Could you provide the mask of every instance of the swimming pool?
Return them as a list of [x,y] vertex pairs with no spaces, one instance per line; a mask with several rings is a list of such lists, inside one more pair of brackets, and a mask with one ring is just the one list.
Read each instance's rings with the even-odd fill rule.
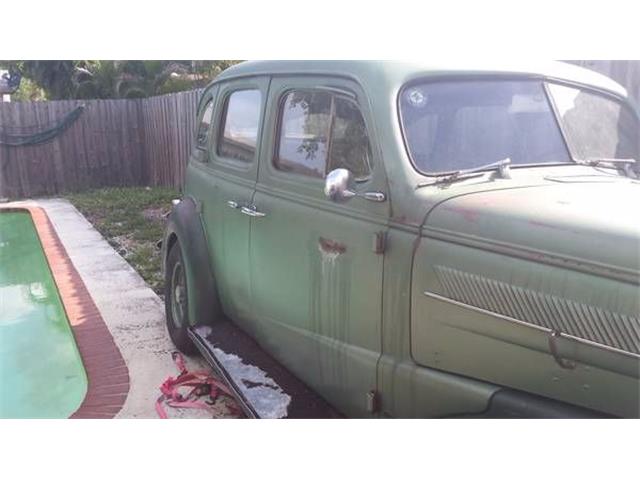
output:
[[70,417],[111,418],[120,410],[128,392],[128,372],[120,353],[82,281],[75,270],[44,211],[37,208],[4,208],[0,213],[0,418],[65,418]]

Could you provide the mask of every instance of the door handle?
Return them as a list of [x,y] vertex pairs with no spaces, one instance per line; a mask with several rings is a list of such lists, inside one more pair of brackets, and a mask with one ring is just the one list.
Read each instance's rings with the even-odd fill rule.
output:
[[257,217],[259,218],[264,217],[267,215],[264,213],[256,210],[256,209],[254,205],[250,205],[252,206],[242,206],[240,209],[241,213],[253,217]]

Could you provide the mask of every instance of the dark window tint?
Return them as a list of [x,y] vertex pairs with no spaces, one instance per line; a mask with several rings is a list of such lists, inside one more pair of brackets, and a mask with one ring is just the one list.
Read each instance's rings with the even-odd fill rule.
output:
[[224,111],[224,116],[217,151],[219,156],[250,162],[254,159],[256,151],[261,104],[261,94],[259,90],[241,90],[232,93],[227,99]]
[[335,114],[332,129],[328,172],[337,168],[345,168],[351,171],[356,180],[364,180],[370,176],[370,145],[364,121],[362,116],[356,104],[350,101],[340,98],[334,98],[334,104]]
[[213,113],[213,101],[209,100],[206,105],[202,114],[198,128],[196,142],[199,147],[206,147],[211,125]]
[[575,158],[579,160],[585,160],[603,158],[631,158],[640,160],[639,155],[638,134],[640,127],[638,120],[629,107],[625,106],[621,103],[607,97],[576,88],[554,84],[549,84],[549,88],[566,134],[569,145]]
[[281,111],[278,149],[275,162],[277,168],[320,178],[324,177],[328,171],[337,168],[348,168],[357,180],[366,179],[370,173],[370,147],[363,118],[355,103],[322,91],[301,91],[287,94],[283,103]]
[[515,164],[559,163],[571,161],[542,85],[537,82],[493,81],[461,81],[416,84],[403,90],[400,101],[403,129],[412,159],[418,169],[426,173],[441,173],[481,166],[508,158]]

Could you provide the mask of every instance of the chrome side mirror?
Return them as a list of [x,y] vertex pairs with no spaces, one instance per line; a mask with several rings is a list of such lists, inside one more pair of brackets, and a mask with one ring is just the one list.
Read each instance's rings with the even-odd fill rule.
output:
[[353,177],[351,172],[347,169],[342,168],[338,168],[331,171],[326,177],[324,191],[326,197],[333,201],[342,202],[357,196],[373,202],[384,202],[387,196],[382,192],[369,192],[359,193],[349,188],[353,182]]
[[349,189],[352,182],[352,174],[348,169],[338,168],[331,171],[326,177],[324,191],[326,197],[333,201],[339,202],[344,201],[356,196],[355,192]]

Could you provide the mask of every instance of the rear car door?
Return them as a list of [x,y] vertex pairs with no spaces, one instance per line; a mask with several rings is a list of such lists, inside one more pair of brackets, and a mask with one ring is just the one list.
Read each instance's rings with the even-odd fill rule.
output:
[[271,83],[266,128],[261,155],[259,177],[253,202],[257,216],[252,218],[250,254],[252,305],[261,343],[294,373],[348,416],[363,416],[367,414],[367,403],[376,387],[376,366],[380,353],[381,310],[383,262],[382,240],[385,234],[389,210],[388,201],[378,202],[356,197],[345,203],[332,202],[324,196],[324,178],[330,170],[340,167],[350,169],[357,181],[354,188],[360,192],[387,192],[386,178],[372,128],[366,100],[357,84],[344,78],[301,77],[273,78]]
[[241,214],[241,208],[251,202],[257,176],[259,147],[263,116],[269,81],[268,77],[254,77],[229,81],[219,84],[212,121],[211,135],[206,154],[201,161],[195,163],[187,184],[196,186],[196,194],[201,206],[201,213],[206,232],[211,262],[224,312],[243,326],[247,326],[245,321],[249,315],[249,237],[250,217]]

